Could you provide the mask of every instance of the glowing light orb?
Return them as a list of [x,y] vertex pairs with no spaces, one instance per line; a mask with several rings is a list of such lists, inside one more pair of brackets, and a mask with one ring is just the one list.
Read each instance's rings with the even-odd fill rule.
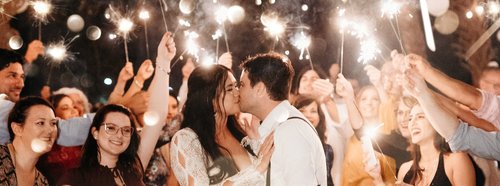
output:
[[93,41],[98,40],[101,36],[102,33],[100,28],[96,26],[93,25],[93,26],[88,27],[86,31],[86,35],[88,39]]
[[70,31],[75,32],[79,32],[83,29],[85,24],[84,20],[81,16],[77,14],[72,14],[74,15],[69,16],[67,20],[67,26]]
[[245,10],[240,6],[234,5],[236,6],[232,6],[228,9],[227,18],[232,24],[236,24],[242,22],[245,17]]
[[23,40],[19,35],[15,35],[15,36],[10,37],[8,43],[10,48],[14,50],[16,50],[20,49],[23,45]]

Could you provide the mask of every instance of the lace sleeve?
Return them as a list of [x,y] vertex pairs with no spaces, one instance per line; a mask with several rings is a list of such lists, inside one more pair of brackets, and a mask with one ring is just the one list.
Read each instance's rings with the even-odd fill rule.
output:
[[174,174],[181,185],[209,185],[209,179],[207,174],[207,170],[205,164],[205,157],[200,143],[197,138],[196,134],[192,131],[188,129],[184,129],[177,132],[172,139],[170,155],[171,155],[171,163]]
[[249,145],[251,149],[252,149],[254,153],[258,154],[259,150],[261,143],[260,145],[260,140],[258,139],[253,139],[247,136],[246,136],[242,139],[241,144],[242,146],[246,146]]
[[[181,185],[209,185],[209,174],[208,176],[205,160],[211,161],[206,158],[203,149],[194,132],[189,129],[182,129],[175,134],[172,140],[170,154],[172,167],[174,174]],[[227,178],[215,185],[222,185],[227,182],[232,182],[232,185],[248,186],[259,185],[265,185],[265,177],[254,168],[259,164],[260,160],[252,157],[252,165],[242,170],[237,174]]]

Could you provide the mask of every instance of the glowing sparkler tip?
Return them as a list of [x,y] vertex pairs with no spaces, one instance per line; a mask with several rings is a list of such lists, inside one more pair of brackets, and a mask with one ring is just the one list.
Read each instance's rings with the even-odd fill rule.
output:
[[150,17],[149,11],[145,10],[141,10],[141,12],[139,14],[139,18],[143,20],[148,20]]
[[266,25],[264,26],[267,26],[263,29],[267,31],[273,36],[275,36],[277,37],[281,35],[285,31],[285,27],[283,23],[276,19],[272,20],[270,20],[270,22]]
[[381,52],[377,45],[376,41],[372,39],[368,39],[368,40],[361,41],[361,44],[360,55],[357,60],[358,62],[362,62],[363,64],[367,64],[369,61],[377,59],[376,58],[378,53],[379,55]]
[[59,61],[58,62],[65,60],[68,55],[67,54],[67,50],[65,45],[63,44],[55,44],[48,47],[47,52],[48,56],[55,61]]
[[388,1],[383,2],[382,7],[382,18],[385,15],[392,19],[395,16],[400,12],[400,9],[402,5],[400,3],[390,0],[386,0]]
[[134,23],[128,18],[123,18],[118,21],[118,30],[124,33],[126,33],[130,32],[130,31],[134,25]]
[[47,1],[33,1],[32,4],[33,8],[38,15],[44,16],[50,13],[51,9],[52,9],[52,5]]
[[228,14],[227,16],[228,10],[226,7],[222,6],[220,7],[219,7],[217,11],[215,13],[215,18],[218,23],[221,24],[228,19]]

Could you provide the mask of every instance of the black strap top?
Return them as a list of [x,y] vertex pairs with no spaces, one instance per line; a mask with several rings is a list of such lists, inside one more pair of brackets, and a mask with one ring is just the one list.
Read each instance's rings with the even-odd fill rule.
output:
[[[439,161],[437,169],[432,181],[431,180],[430,186],[452,186],[452,185],[446,174],[444,164],[443,155],[441,152],[439,156]],[[412,179],[413,175],[413,166],[406,174],[403,181],[406,183],[410,183]]]

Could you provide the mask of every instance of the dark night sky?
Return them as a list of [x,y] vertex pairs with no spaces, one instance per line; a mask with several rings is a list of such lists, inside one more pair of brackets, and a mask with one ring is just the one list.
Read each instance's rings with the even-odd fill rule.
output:
[[[119,10],[137,13],[143,1],[127,0],[116,1],[104,0],[52,0],[56,8],[50,18],[50,22],[43,26],[43,42],[48,43],[71,38],[78,34],[81,36],[71,44],[70,49],[75,55],[75,59],[53,67],[49,85],[55,90],[63,86],[77,87],[83,90],[89,97],[92,102],[104,101],[112,90],[119,71],[124,64],[125,58],[122,39],[118,38],[113,40],[108,39],[108,34],[114,31],[116,27],[104,17],[104,13],[110,3]],[[280,16],[288,20],[286,32],[274,50],[281,53],[287,50],[291,51],[289,57],[293,62],[297,72],[300,67],[309,63],[305,60],[298,60],[299,51],[290,44],[289,38],[301,30],[293,27],[304,26],[310,27],[304,31],[312,35],[312,41],[310,49],[312,62],[327,70],[330,64],[338,61],[340,41],[338,31],[332,18],[337,11],[337,5],[341,1],[323,0],[278,0],[272,5],[264,0],[262,5],[257,6],[253,0],[231,1],[227,0],[218,2],[227,6],[236,5],[242,6],[246,12],[244,21],[235,25],[227,23],[226,28],[230,49],[233,55],[233,69],[238,77],[239,72],[238,65],[243,59],[252,54],[271,51],[273,41],[263,29],[259,16],[266,11],[278,11]],[[192,26],[188,30],[196,31],[201,36],[198,40],[199,45],[212,53],[215,49],[215,42],[211,37],[218,25],[212,16],[215,9],[211,0],[197,1],[196,9],[189,15],[183,15],[179,10],[178,1],[172,0],[166,0],[168,7],[167,14],[167,23],[171,32],[177,27],[179,17],[189,20]],[[429,58],[435,66],[459,79],[470,82],[470,74],[462,64],[456,56],[454,50],[447,46],[455,39],[453,35],[447,36],[439,35],[435,30],[437,53],[429,53]],[[389,49],[398,49],[398,44],[388,22],[382,19],[377,11],[372,3],[362,1],[352,4],[350,8],[357,8],[360,14],[373,23],[376,35],[386,47],[381,47],[384,56],[389,59]],[[162,20],[158,0],[152,0],[145,3],[153,16],[148,23],[148,33],[151,57],[156,56],[156,47],[165,29]],[[345,74],[349,77],[355,77],[366,83],[366,76],[362,70],[362,66],[356,62],[360,43],[352,37],[346,37],[345,48]],[[131,35],[131,40],[129,44],[129,55],[136,71],[146,57],[144,31],[141,22],[136,18],[136,26]],[[11,21],[11,25],[20,32],[25,44],[21,50],[26,50],[27,43],[37,38],[37,29],[31,16],[33,10],[29,9]],[[39,72],[27,78],[24,94],[37,94],[42,85],[46,83],[50,69],[47,62],[43,59],[39,59],[35,63]],[[66,19],[72,14],[79,14],[85,19],[85,28],[79,33],[71,33],[66,26]],[[103,31],[100,39],[96,41],[89,40],[85,35],[85,30],[92,25],[96,25]],[[171,81],[171,86],[177,89],[180,85],[181,76],[179,69],[182,62],[173,69]],[[177,44],[178,55],[184,50],[183,43],[185,39],[182,33],[183,29],[178,30],[175,40]],[[107,77],[113,78],[113,86],[104,85],[103,80]],[[222,39],[220,45],[220,55],[227,50]],[[301,5],[306,3],[309,7],[308,11],[301,11]],[[371,64],[379,67],[382,62],[379,58]]]

